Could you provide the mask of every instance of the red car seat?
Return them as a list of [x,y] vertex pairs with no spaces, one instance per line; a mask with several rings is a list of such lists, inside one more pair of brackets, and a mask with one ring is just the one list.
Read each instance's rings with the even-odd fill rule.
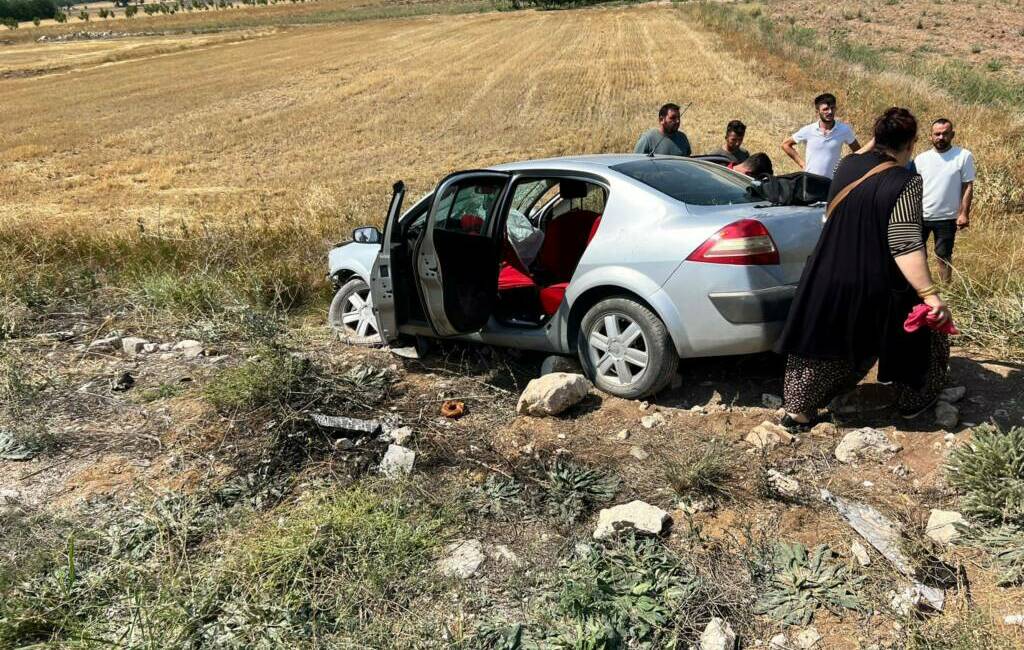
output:
[[600,215],[589,210],[575,209],[551,220],[545,232],[545,238],[537,257],[537,267],[556,283],[569,281],[586,248],[596,231],[596,225],[600,219]]

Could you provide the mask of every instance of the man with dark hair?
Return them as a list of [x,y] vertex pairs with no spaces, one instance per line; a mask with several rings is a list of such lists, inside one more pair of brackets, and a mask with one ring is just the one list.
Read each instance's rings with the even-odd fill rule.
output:
[[678,156],[691,156],[691,148],[687,136],[680,129],[681,118],[680,107],[673,103],[667,103],[659,109],[659,127],[650,129],[641,135],[635,146],[634,153],[671,155]]
[[932,123],[930,137],[932,148],[918,155],[913,161],[923,181],[923,233],[925,241],[933,233],[935,253],[939,260],[939,277],[942,282],[949,282],[951,275],[951,259],[957,231],[969,227],[975,175],[975,164],[972,152],[952,144],[955,133],[952,123],[947,118],[939,118]]
[[760,152],[752,155],[742,162],[738,163],[731,163],[727,165],[728,168],[754,178],[761,178],[765,176],[769,176],[774,173],[772,161],[766,153]]
[[709,155],[723,156],[728,159],[730,163],[743,163],[750,155],[748,151],[742,148],[742,144],[745,136],[746,127],[744,123],[738,120],[732,120],[727,125],[724,144],[722,148]]
[[[830,93],[824,93],[814,98],[814,106],[817,112],[818,120],[801,128],[782,143],[782,150],[805,171],[829,178],[833,177],[835,167],[841,157],[843,144],[847,144],[854,153],[861,148],[849,124],[835,120],[836,108],[836,97]],[[806,160],[796,151],[795,144],[806,143]]]

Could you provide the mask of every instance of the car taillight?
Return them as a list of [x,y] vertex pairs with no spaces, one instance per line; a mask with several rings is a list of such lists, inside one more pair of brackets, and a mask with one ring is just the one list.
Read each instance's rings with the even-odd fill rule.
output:
[[686,259],[690,261],[720,264],[747,265],[776,265],[780,263],[779,253],[768,231],[762,223],[753,219],[743,219],[725,226],[708,239],[689,255]]

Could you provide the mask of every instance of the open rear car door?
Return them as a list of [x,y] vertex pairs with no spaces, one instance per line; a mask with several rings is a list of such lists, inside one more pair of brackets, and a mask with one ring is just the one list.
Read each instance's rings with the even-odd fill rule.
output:
[[393,341],[398,335],[398,327],[395,304],[393,269],[391,257],[394,244],[399,232],[398,220],[401,214],[401,209],[406,190],[404,183],[399,181],[393,185],[393,193],[384,227],[383,239],[380,252],[372,267],[370,287],[373,309],[378,325],[378,330],[382,339],[385,343]]
[[414,251],[414,268],[421,299],[432,328],[438,336],[450,336],[475,332],[486,324],[493,311],[497,295],[497,281],[504,224],[502,216],[506,210],[511,174],[493,171],[471,171],[452,174],[443,180],[435,190],[426,225]]

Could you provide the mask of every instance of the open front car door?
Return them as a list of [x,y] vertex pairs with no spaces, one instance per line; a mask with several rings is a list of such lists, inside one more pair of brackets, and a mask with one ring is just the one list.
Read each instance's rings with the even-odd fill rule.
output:
[[399,181],[393,185],[393,195],[389,206],[380,253],[372,266],[370,288],[374,313],[376,317],[381,338],[387,344],[398,337],[398,328],[395,305],[394,286],[394,276],[392,262],[393,247],[397,242],[399,234],[398,220],[401,214],[401,209],[406,190],[404,183]]
[[444,179],[435,191],[426,226],[414,252],[416,281],[425,310],[434,331],[438,336],[450,336],[474,332],[482,328],[491,316],[497,296],[497,281],[501,243],[511,174],[484,170],[452,174]]

